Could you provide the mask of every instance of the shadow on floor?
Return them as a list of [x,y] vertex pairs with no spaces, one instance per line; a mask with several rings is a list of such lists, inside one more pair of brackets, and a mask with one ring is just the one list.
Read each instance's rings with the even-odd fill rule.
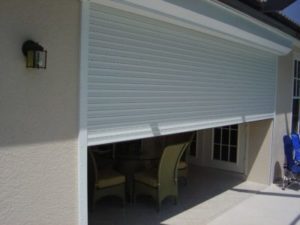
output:
[[298,223],[299,221],[300,223],[300,214],[289,224],[292,225],[297,225]]
[[283,197],[300,198],[300,195],[292,194],[281,193],[265,192],[260,192],[259,190],[257,191],[248,190],[244,189],[233,188],[230,190],[237,192],[252,193],[258,195],[265,195],[272,196]]
[[[194,219],[196,224],[204,224],[213,218],[216,214],[221,213],[236,204],[240,201],[256,193],[256,188],[253,192],[237,193],[238,190],[231,191],[236,187],[244,182],[242,175],[219,170],[194,166],[190,168],[189,180],[187,185],[179,184],[179,202],[175,206],[173,199],[165,199],[162,205],[161,212],[157,214],[156,205],[153,199],[147,196],[140,196],[134,205],[128,203],[123,209],[121,201],[117,198],[113,197],[104,198],[98,202],[94,211],[89,214],[89,225],[135,225],[180,224],[184,221],[189,220],[193,224]],[[203,221],[198,221],[200,216]]]

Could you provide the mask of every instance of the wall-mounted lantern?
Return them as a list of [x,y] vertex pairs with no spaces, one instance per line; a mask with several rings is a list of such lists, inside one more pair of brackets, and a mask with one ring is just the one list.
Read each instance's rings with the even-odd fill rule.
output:
[[26,66],[27,68],[31,68],[46,69],[47,59],[47,52],[42,46],[35,42],[31,40],[28,40],[24,42],[22,46],[22,51],[24,55],[26,58]]

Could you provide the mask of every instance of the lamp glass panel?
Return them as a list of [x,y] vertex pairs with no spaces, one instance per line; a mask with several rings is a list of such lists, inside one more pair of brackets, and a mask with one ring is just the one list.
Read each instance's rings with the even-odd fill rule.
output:
[[46,52],[44,51],[36,51],[35,54],[36,55],[35,60],[36,60],[35,63],[35,67],[38,68],[45,68],[46,66]]
[[28,51],[27,53],[26,62],[26,66],[29,68],[33,68],[34,66],[34,60],[35,56],[34,51],[30,50],[32,51]]

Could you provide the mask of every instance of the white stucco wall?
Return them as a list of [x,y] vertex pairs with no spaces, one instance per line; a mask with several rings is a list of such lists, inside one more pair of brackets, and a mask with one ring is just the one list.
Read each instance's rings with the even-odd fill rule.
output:
[[294,51],[289,54],[285,56],[279,57],[278,62],[278,76],[277,89],[276,112],[276,116],[274,122],[274,134],[272,146],[272,157],[271,174],[271,178],[276,181],[277,179],[282,177],[283,169],[284,158],[283,143],[283,136],[287,134],[291,131],[292,102],[293,88],[293,54],[296,52],[300,52],[300,49],[294,49]]
[[253,122],[247,124],[247,139],[246,162],[246,180],[266,184],[270,184],[270,176],[271,154],[271,149],[273,129],[273,120],[269,119],[270,120],[264,120]]
[[[80,4],[80,0],[53,0],[49,1],[33,0],[10,0],[8,1],[0,1],[0,152],[0,224],[9,225],[29,224],[34,225],[59,225],[76,225],[78,209],[77,184],[77,147],[78,125],[78,99]],[[48,66],[46,70],[40,70],[26,69],[24,57],[21,51],[22,43],[29,38],[38,42],[48,50]]]

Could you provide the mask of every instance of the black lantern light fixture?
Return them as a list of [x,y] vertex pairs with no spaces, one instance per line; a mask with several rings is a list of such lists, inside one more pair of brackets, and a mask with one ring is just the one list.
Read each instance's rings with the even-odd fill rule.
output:
[[28,40],[23,43],[22,50],[23,53],[26,58],[26,66],[27,68],[31,68],[46,69],[47,59],[47,51],[39,44],[38,43],[31,40]]

